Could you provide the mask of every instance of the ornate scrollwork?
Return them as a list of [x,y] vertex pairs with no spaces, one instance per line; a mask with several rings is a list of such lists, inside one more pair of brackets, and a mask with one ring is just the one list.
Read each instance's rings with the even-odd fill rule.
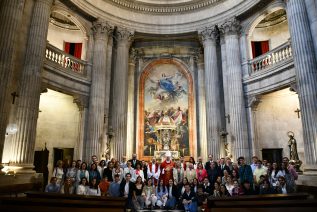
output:
[[233,17],[222,24],[219,29],[220,29],[220,31],[226,35],[231,34],[239,34],[241,29],[241,27],[240,22],[235,18],[237,17]]

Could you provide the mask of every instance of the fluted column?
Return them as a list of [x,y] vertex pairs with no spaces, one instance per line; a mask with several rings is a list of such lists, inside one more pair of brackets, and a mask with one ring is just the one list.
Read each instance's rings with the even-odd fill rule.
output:
[[126,154],[127,158],[132,158],[133,151],[133,147],[135,135],[135,129],[134,125],[135,121],[134,119],[135,115],[135,82],[136,64],[138,59],[137,50],[133,48],[132,48],[130,52],[129,64],[128,77],[128,111],[127,118],[128,116],[127,123],[127,135]]
[[315,55],[316,61],[317,59],[317,1],[315,0],[305,0],[306,7],[309,21],[310,25],[310,29],[314,45]]
[[112,146],[113,157],[114,157],[120,160],[122,156],[126,154],[127,132],[127,122],[128,100],[128,80],[129,58],[129,48],[131,43],[131,39],[134,34],[126,29],[118,28],[116,36],[117,42],[117,54],[115,62],[115,68],[113,80],[113,90],[112,113],[111,115],[112,119],[112,125],[114,133],[114,136],[111,142],[113,143]]
[[13,72],[14,52],[14,47],[16,38],[18,25],[21,21],[24,5],[24,0],[3,0],[0,4],[0,50],[1,48],[0,55],[0,162],[1,164],[2,157],[5,138],[6,128],[8,122],[10,103],[11,105],[12,101],[10,94],[13,92],[10,87],[12,79]]
[[201,156],[203,157],[203,161],[207,161],[209,152],[208,151],[208,141],[207,134],[206,113],[206,104],[205,83],[205,72],[203,58],[199,51],[198,49],[198,53],[197,51],[194,59],[197,64],[197,68],[198,76],[197,75],[198,81],[198,92],[198,97],[197,101],[200,103],[198,103],[199,123],[199,136],[200,148],[197,153]]
[[34,150],[36,131],[37,121],[39,110],[39,102],[41,90],[41,73],[45,56],[46,42],[50,15],[52,3],[53,0],[39,0],[34,3],[33,13],[29,30],[28,40],[26,50],[25,59],[18,91],[19,98],[17,104],[16,121],[18,129],[17,133],[12,138],[13,151],[9,161],[18,166],[22,166],[25,169],[17,170],[21,172],[32,172],[34,156]]
[[205,76],[205,84],[206,106],[206,114],[207,132],[207,136],[208,140],[207,145],[208,153],[213,154],[214,158],[220,158],[220,149],[221,145],[220,140],[221,122],[221,118],[220,89],[219,91],[220,85],[219,72],[217,62],[217,58],[216,43],[219,35],[218,30],[214,27],[204,29],[201,33],[202,39],[204,47],[204,54]]
[[73,101],[77,104],[79,110],[79,114],[78,133],[78,138],[75,146],[74,159],[76,160],[78,159],[83,160],[83,155],[85,136],[85,129],[87,125],[88,109],[88,97],[82,96],[75,96]]
[[105,157],[108,150],[107,149],[107,142],[109,142],[108,136],[109,128],[109,121],[110,113],[109,115],[110,99],[111,77],[112,63],[113,40],[113,37],[112,35],[108,37],[107,56],[107,67],[106,71],[105,92],[105,109],[104,124],[103,141],[101,149],[103,152],[103,156]]
[[287,0],[287,15],[291,37],[291,41],[293,52],[296,77],[297,82],[299,99],[301,110],[303,131],[304,145],[306,163],[305,170],[312,168],[317,169],[317,164],[316,146],[317,138],[317,64],[316,59],[314,56],[314,48],[311,34],[310,33],[310,28],[304,1],[292,0]]
[[84,158],[87,162],[92,155],[97,155],[99,158],[102,154],[101,149],[101,145],[103,138],[104,121],[105,109],[105,105],[106,83],[105,85],[107,67],[106,62],[108,38],[109,34],[112,34],[112,27],[107,23],[97,21],[93,25],[92,29],[94,33],[94,43],[92,65],[92,81],[90,91],[88,123],[87,138],[85,148],[85,154]]
[[224,33],[226,50],[227,78],[229,110],[230,121],[231,141],[233,144],[233,158],[236,158],[240,156],[245,156],[248,160],[249,156],[247,133],[247,128],[246,113],[242,81],[242,71],[240,59],[239,41],[238,32],[240,28],[238,21],[234,17],[234,19],[229,20],[222,25],[221,29]]

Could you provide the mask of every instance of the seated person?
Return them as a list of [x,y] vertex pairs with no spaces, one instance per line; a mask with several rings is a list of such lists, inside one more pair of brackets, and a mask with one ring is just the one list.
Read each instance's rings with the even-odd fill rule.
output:
[[254,195],[258,194],[258,193],[254,191],[253,187],[251,187],[251,185],[249,181],[247,180],[245,180],[243,184],[243,194],[246,195]]
[[76,193],[78,195],[87,195],[87,191],[88,181],[86,177],[83,177],[80,182],[77,188]]
[[155,188],[152,184],[153,179],[151,178],[150,178],[147,180],[147,184],[143,187],[142,195],[145,201],[144,200],[146,209],[147,208],[150,207],[152,209],[154,207],[157,200],[157,197],[155,195]]
[[108,191],[110,186],[110,182],[108,180],[107,176],[104,176],[101,181],[100,180],[99,187],[101,192],[101,196],[106,196],[108,195]]
[[206,211],[207,209],[207,199],[208,195],[207,194],[203,192],[203,188],[202,186],[198,186],[197,195],[197,201],[198,211]]
[[275,192],[276,191],[272,188],[268,179],[264,179],[262,183],[260,185],[260,190],[259,194],[274,194]]
[[60,189],[60,185],[58,184],[57,183],[57,179],[56,177],[52,177],[49,184],[46,186],[45,191],[45,192],[52,193],[58,193]]
[[73,194],[74,192],[74,188],[72,184],[72,178],[68,177],[67,177],[65,181],[64,182],[64,183],[61,188],[60,191],[61,194]]
[[196,195],[191,189],[189,184],[186,184],[185,187],[185,191],[182,195],[181,200],[182,198],[182,201],[185,211],[196,212],[197,210],[197,199]]
[[87,190],[87,195],[92,196],[101,196],[101,192],[99,187],[97,183],[97,178],[93,178],[91,181]]
[[109,190],[108,189],[109,196],[114,197],[119,197],[120,195],[120,177],[119,175],[115,175],[114,177],[114,181],[110,183]]
[[280,176],[278,178],[278,182],[279,182],[277,187],[276,188],[276,193],[281,194],[286,194],[293,193],[295,192],[295,188],[294,187],[287,184],[285,178],[286,177]]
[[160,207],[161,208],[165,207],[167,200],[168,192],[166,186],[164,184],[164,180],[162,179],[160,179],[158,185],[156,189],[156,194],[157,200],[156,205]]

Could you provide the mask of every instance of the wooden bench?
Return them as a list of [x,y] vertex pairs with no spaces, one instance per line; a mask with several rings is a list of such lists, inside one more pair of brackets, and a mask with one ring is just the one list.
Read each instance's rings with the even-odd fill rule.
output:
[[289,212],[294,211],[299,211],[299,208],[303,208],[304,212],[311,211],[315,211],[317,208],[317,199],[309,199],[310,195],[307,193],[297,193],[295,194],[276,194],[260,195],[240,196],[224,198],[212,198],[208,199],[208,205],[209,211],[267,211],[279,211],[277,212],[285,211]]
[[42,184],[34,183],[22,183],[24,184],[20,184],[4,185],[0,186],[0,195],[12,195],[12,194],[16,196],[17,197],[19,193],[24,193],[24,192],[33,190],[36,191],[40,190],[42,186]]
[[72,195],[66,195],[50,193],[34,192],[27,192],[26,197],[16,198],[0,197],[0,211],[19,211],[28,212],[35,211],[33,212],[42,211],[47,212],[51,211],[58,212],[67,212],[71,211],[82,212],[88,212],[92,211],[96,212],[103,211],[120,212],[125,211],[126,198],[99,197],[88,196]]

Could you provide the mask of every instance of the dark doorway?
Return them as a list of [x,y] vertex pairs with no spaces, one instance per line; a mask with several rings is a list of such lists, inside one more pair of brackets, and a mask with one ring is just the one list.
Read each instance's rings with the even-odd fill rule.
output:
[[53,166],[55,167],[58,160],[62,160],[64,163],[64,167],[67,168],[71,163],[73,159],[74,148],[54,148],[54,162]]
[[263,161],[264,159],[271,163],[275,162],[280,163],[282,162],[282,150],[284,149],[280,148],[275,148],[277,149],[262,149],[262,157]]

